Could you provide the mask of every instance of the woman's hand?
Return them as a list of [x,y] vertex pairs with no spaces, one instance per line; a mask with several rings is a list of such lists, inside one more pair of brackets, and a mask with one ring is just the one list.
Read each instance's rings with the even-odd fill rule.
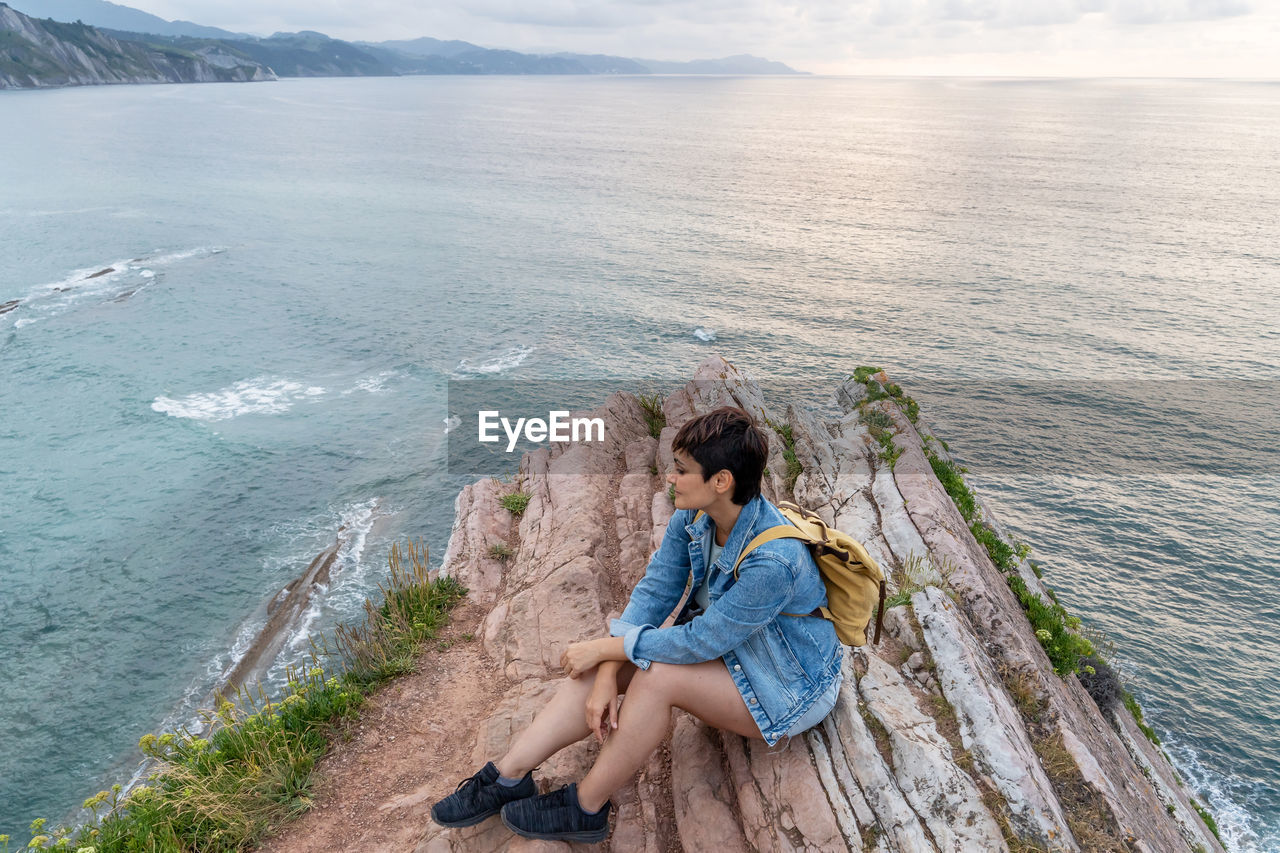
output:
[[598,649],[598,641],[585,641],[571,644],[563,653],[560,662],[566,673],[571,678],[578,678],[598,665],[601,659]]
[[618,707],[617,670],[616,666],[601,666],[597,671],[596,678],[585,705],[586,722],[589,730],[593,732],[599,742],[603,743],[613,729],[617,728]]

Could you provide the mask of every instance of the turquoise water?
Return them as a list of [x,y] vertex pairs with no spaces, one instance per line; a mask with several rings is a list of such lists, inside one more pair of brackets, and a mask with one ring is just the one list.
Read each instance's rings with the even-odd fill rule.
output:
[[[354,613],[395,539],[422,536],[438,557],[446,543],[459,478],[444,471],[445,383],[452,378],[685,378],[702,357],[717,351],[763,378],[845,376],[856,364],[877,363],[897,375],[981,386],[985,378],[1151,380],[1280,379],[1280,223],[1272,213],[1280,196],[1280,86],[1254,83],[676,78],[403,78],[0,93],[0,302],[23,300],[0,320],[0,684],[0,832],[18,833],[33,816],[62,817],[106,782],[132,774],[140,734],[187,721],[264,617],[264,604],[346,525],[353,533],[312,627]],[[979,489],[1038,555],[1069,608],[1115,640],[1120,665],[1175,762],[1216,813],[1233,850],[1280,851],[1280,611],[1274,601],[1280,492],[1274,467],[1226,477],[1176,470],[1055,469],[1050,453],[1041,469],[973,471]],[[984,442],[983,426],[923,402],[961,457]],[[1253,429],[1224,416],[1223,430]]]

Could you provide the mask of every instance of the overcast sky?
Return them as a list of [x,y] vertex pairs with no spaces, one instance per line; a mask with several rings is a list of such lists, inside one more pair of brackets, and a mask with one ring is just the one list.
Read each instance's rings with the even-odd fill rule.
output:
[[312,29],[343,39],[385,40],[429,36],[532,52],[571,51],[678,60],[748,53],[782,61],[799,70],[832,74],[929,74],[1041,76],[1193,76],[1280,79],[1280,0],[439,0],[415,3],[402,0],[124,0],[124,4],[170,19],[182,19],[255,34]]

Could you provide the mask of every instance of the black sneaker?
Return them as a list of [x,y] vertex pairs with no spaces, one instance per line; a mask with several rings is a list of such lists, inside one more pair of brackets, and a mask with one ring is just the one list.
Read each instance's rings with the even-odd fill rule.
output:
[[502,822],[515,833],[526,838],[585,843],[596,843],[604,840],[609,834],[608,818],[613,804],[608,800],[596,814],[588,814],[580,807],[575,783],[550,793],[510,803],[502,808]]
[[479,823],[500,812],[505,804],[535,796],[537,791],[531,772],[526,774],[517,785],[508,787],[498,783],[499,772],[493,763],[489,762],[481,770],[458,785],[455,792],[436,803],[431,810],[431,817],[438,824],[448,827],[468,827]]

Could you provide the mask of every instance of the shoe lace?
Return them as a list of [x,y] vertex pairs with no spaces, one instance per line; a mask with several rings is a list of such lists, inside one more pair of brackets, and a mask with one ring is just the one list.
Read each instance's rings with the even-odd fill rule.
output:
[[538,798],[537,805],[542,808],[549,808],[567,805],[570,801],[569,796],[569,788],[566,786],[554,790]]
[[457,785],[455,792],[461,799],[468,800],[474,800],[484,783],[481,772],[477,772]]

